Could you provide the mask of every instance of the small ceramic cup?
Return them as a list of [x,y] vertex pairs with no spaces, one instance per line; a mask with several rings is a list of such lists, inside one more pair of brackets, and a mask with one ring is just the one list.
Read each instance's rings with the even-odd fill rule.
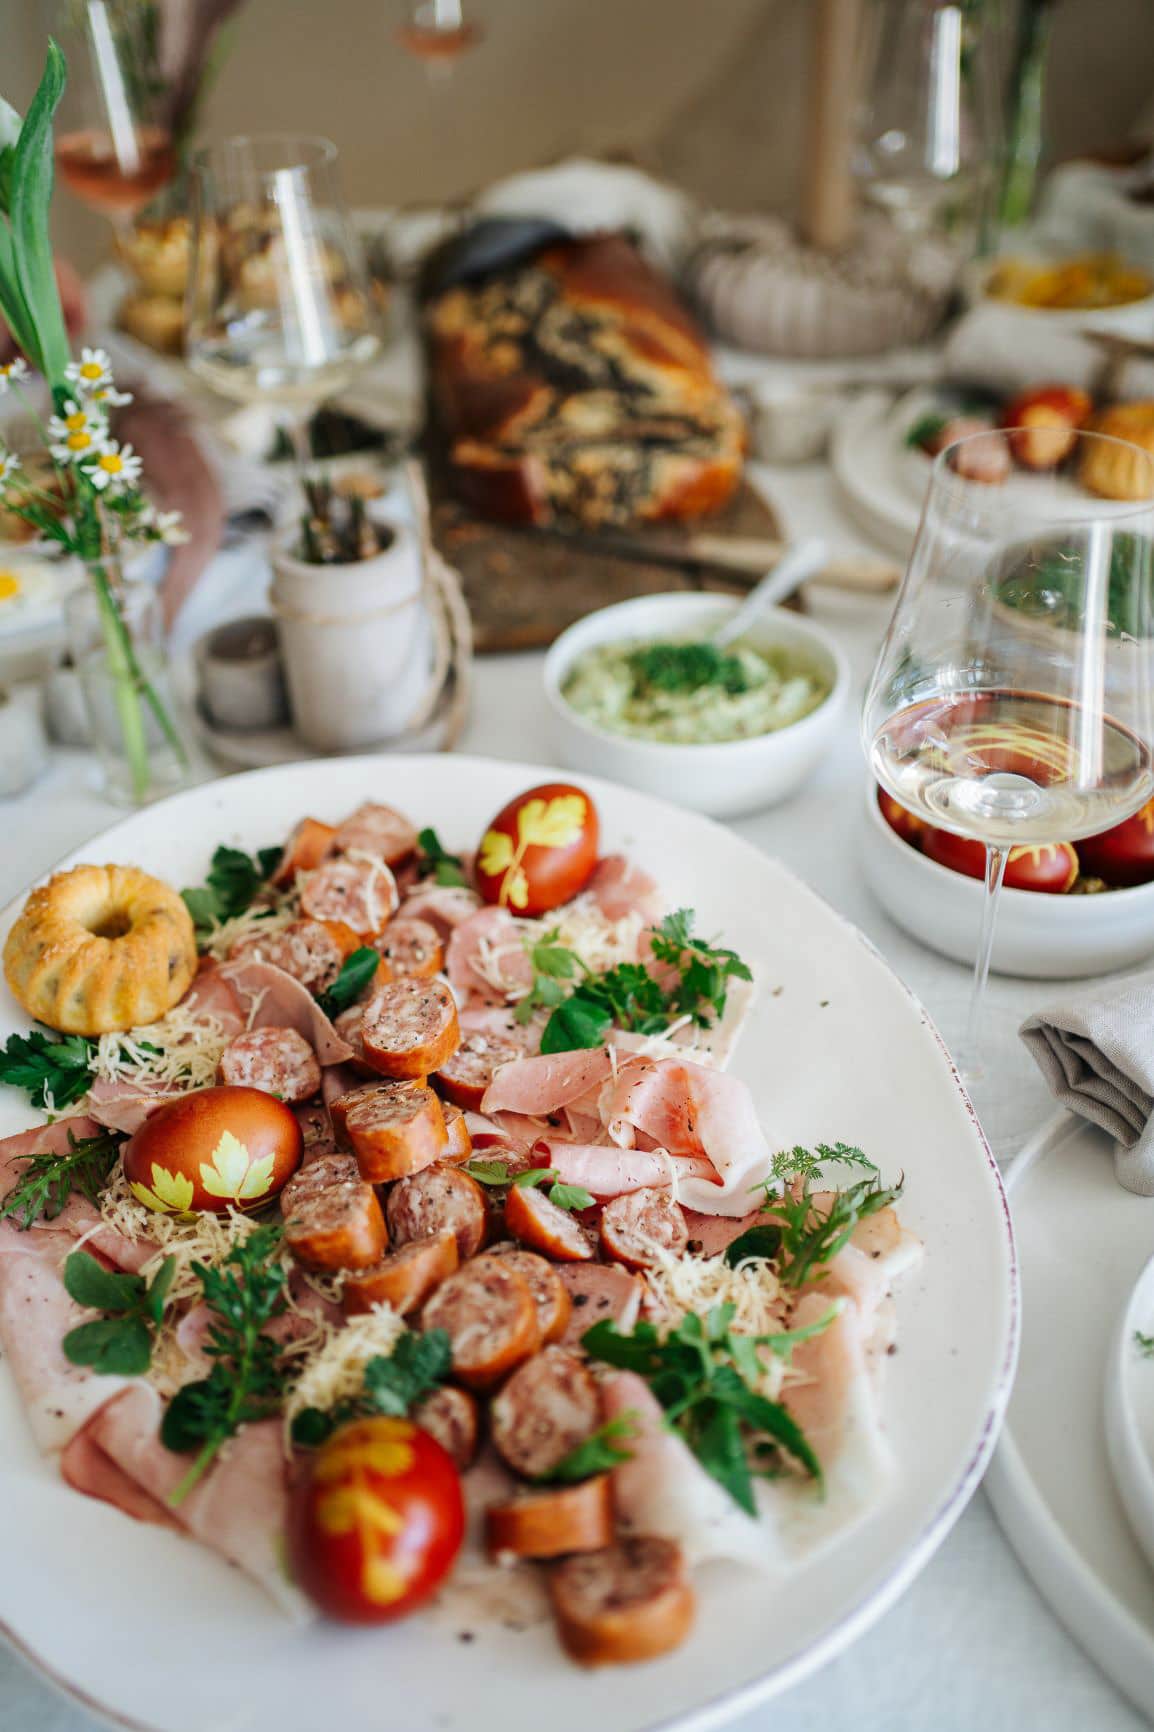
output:
[[200,698],[209,720],[220,728],[244,731],[273,728],[288,720],[288,708],[277,623],[269,616],[248,616],[216,627],[199,640],[194,651]]

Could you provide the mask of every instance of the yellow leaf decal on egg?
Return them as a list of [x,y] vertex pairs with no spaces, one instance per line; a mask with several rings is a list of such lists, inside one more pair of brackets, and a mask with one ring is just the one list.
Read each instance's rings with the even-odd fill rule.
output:
[[524,908],[528,901],[528,882],[524,871],[519,865],[507,873],[503,884],[500,899],[501,906],[505,906],[510,903],[516,908]]
[[530,845],[551,848],[561,848],[569,846],[579,838],[584,827],[586,812],[586,802],[583,796],[576,794],[556,796],[547,801],[537,798],[526,801],[519,811],[517,820],[518,834],[522,848]]
[[230,1131],[224,1130],[216,1146],[211,1162],[199,1165],[201,1183],[208,1194],[238,1202],[259,1198],[268,1191],[273,1178],[274,1158],[272,1154],[257,1160],[252,1160],[247,1147]]
[[480,869],[486,876],[496,876],[507,869],[514,857],[513,843],[510,837],[503,832],[490,829],[482,839],[479,858]]
[[130,1190],[137,1200],[150,1209],[162,1213],[186,1213],[191,1207],[194,1191],[193,1183],[186,1175],[172,1172],[154,1162],[151,1167],[151,1188],[137,1181],[130,1182]]

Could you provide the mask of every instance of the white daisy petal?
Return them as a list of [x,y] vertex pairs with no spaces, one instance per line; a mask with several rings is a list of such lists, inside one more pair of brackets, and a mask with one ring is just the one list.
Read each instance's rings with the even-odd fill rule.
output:
[[11,386],[20,382],[27,377],[29,369],[26,362],[22,358],[18,357],[8,363],[0,365],[0,395],[4,394]]

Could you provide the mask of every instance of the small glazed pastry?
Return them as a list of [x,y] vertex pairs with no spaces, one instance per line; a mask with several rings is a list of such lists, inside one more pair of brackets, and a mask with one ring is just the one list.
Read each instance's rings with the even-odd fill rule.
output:
[[[1092,418],[1089,424],[1090,429],[1120,442],[1114,446],[1088,440],[1079,469],[1079,478],[1086,488],[1104,498],[1125,501],[1144,501],[1152,496],[1151,478],[1154,455],[1154,402],[1132,402],[1107,408]],[[1128,448],[1138,446],[1147,456]]]

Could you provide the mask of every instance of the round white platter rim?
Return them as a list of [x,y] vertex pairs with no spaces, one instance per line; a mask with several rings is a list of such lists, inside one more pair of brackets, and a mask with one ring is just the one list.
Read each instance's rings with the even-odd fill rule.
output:
[[[1148,1323],[1154,1299],[1154,1255],[1150,1256],[1120,1310],[1106,1366],[1104,1397],[1107,1447],[1115,1483],[1137,1541],[1154,1568],[1154,1463],[1135,1408],[1132,1383],[1138,1366],[1134,1337],[1140,1321]],[[1154,1379],[1154,1365],[1142,1364],[1142,1376]]]
[[[707,1732],[735,1715],[777,1695],[821,1667],[861,1635],[889,1609],[945,1539],[978,1486],[992,1458],[1012,1390],[1021,1333],[1021,1294],[1012,1216],[1005,1183],[944,1040],[923,1005],[868,938],[771,855],[712,819],[690,812],[677,814],[723,834],[727,845],[788,875],[876,960],[899,988],[941,1053],[981,1151],[994,1190],[1004,1234],[1006,1299],[1004,1347],[967,1462],[888,1574],[864,1585],[862,1597],[816,1638],[798,1649],[769,1673],[729,1688],[680,1714],[646,1722],[644,1732]],[[115,1727],[134,1732],[157,1732],[156,1724],[109,1705],[66,1676],[2,1618],[0,1635],[53,1689]],[[493,769],[531,781],[566,780],[566,771],[487,757],[428,753],[397,754],[364,753],[340,758],[342,768],[388,773],[401,764],[434,768],[453,761],[463,769]],[[632,803],[668,810],[666,802],[621,788],[597,776],[579,776],[593,795],[626,793]],[[42,874],[37,883],[141,814],[124,814]],[[196,804],[214,784],[209,782],[181,791],[144,810],[174,812],[184,803]],[[283,776],[292,768],[309,771],[315,764],[279,764],[222,779],[232,785]],[[0,911],[1,925],[22,901],[28,887]]]
[[[1031,1474],[1007,1416],[986,1471],[984,1487],[1005,1534],[1035,1586],[1074,1638],[1106,1676],[1142,1711],[1154,1718],[1154,1635],[1139,1622],[1118,1594],[1097,1577],[1054,1515]],[[1064,1108],[1043,1124],[1018,1155],[1003,1180],[1010,1203],[1025,1176],[1086,1124]],[[1117,1676],[1115,1664],[1101,1652],[1110,1641],[1120,1643],[1133,1676],[1149,1678],[1143,1700]]]

